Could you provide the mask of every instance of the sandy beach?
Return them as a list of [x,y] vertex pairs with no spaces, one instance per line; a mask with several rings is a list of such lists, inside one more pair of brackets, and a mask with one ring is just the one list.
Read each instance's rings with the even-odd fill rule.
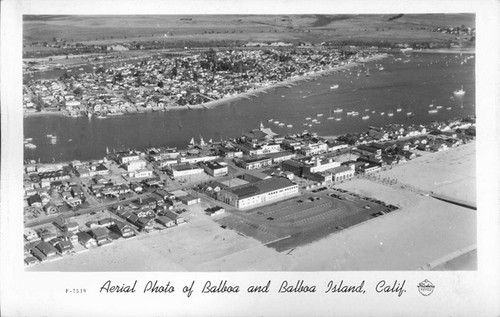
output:
[[[338,186],[357,193],[378,198],[386,202],[400,206],[400,210],[359,224],[309,244],[296,248],[291,252],[280,253],[234,231],[222,228],[202,211],[209,205],[205,201],[187,214],[188,224],[135,238],[131,240],[119,240],[111,245],[26,268],[30,271],[324,271],[359,270],[425,270],[441,267],[450,260],[475,250],[477,238],[475,211],[444,202],[408,189],[387,185],[368,179],[355,179]],[[475,142],[461,147],[423,156],[396,168],[380,173],[381,177],[397,178],[401,182],[428,189],[427,185],[440,193],[465,199],[475,199],[475,173]],[[446,185],[439,185],[446,181],[453,182]]]

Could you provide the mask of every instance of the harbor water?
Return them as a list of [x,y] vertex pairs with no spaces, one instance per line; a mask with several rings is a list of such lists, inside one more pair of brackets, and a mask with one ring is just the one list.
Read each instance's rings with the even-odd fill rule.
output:
[[[452,118],[475,115],[475,59],[465,54],[414,53],[410,55],[399,54],[313,79],[296,82],[292,86],[274,88],[249,99],[238,99],[210,109],[174,110],[163,112],[151,112],[102,118],[90,117],[30,116],[24,119],[24,138],[32,138],[36,148],[25,148],[25,159],[32,159],[44,162],[98,159],[104,157],[107,149],[132,148],[143,149],[149,146],[163,146],[185,148],[191,138],[218,141],[239,136],[244,132],[259,127],[261,122],[278,134],[299,133],[305,130],[327,136],[366,131],[369,126],[381,126],[391,123],[406,123],[425,124],[435,121],[445,121]],[[57,142],[52,139],[46,135],[57,135]],[[463,88],[464,95],[453,93]]]

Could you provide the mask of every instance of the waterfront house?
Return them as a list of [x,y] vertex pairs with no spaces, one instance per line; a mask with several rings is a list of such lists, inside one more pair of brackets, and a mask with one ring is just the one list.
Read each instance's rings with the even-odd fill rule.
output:
[[130,225],[119,221],[115,221],[115,222],[116,223],[109,228],[115,232],[119,233],[122,237],[127,238],[135,235],[135,234],[131,226]]
[[97,241],[93,238],[88,233],[84,232],[78,232],[77,234],[79,243],[81,244],[86,248],[90,248],[97,247]]
[[70,252],[73,251],[73,244],[69,241],[59,241],[55,246],[59,253],[60,254],[65,254]]
[[150,231],[154,229],[154,223],[153,219],[148,218],[144,217],[139,217],[141,218],[138,218],[135,224],[138,226],[141,231],[146,231],[146,232]]
[[109,239],[109,235],[108,230],[104,227],[95,227],[97,228],[93,228],[90,232],[91,235],[95,240],[99,246],[107,243],[111,242]]
[[332,175],[332,181],[336,182],[351,179],[354,175],[355,172],[353,163],[351,166],[342,166],[336,167],[330,170],[330,172]]
[[49,243],[44,241],[40,241],[35,247],[37,249],[41,252],[47,257],[49,257],[53,256],[57,254],[57,249]]
[[155,220],[162,225],[166,227],[172,227],[176,225],[175,219],[172,219],[166,216],[160,215],[162,216],[158,216]]

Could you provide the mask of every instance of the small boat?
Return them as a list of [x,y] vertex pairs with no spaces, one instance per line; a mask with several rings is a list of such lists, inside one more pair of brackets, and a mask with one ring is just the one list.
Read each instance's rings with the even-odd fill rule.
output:
[[462,88],[459,90],[454,91],[454,95],[457,96],[462,96],[466,93],[465,92],[463,89],[463,85]]
[[287,126],[288,128],[292,128],[294,126],[292,124],[288,124]]
[[432,104],[429,105],[430,109],[431,108],[435,106]]
[[368,120],[370,117],[367,115],[366,115],[361,118],[364,120]]
[[68,139],[68,142],[72,142],[73,140],[72,139]]
[[331,117],[327,117],[327,120],[332,120],[336,117],[329,116]]
[[334,113],[341,113],[343,110],[344,109],[338,108],[334,110]]
[[31,143],[28,143],[24,145],[26,148],[31,149],[36,149],[37,147],[36,145]]
[[50,138],[54,135],[50,134],[47,134],[46,137],[48,138]]
[[273,119],[269,119],[266,121],[271,122],[273,121]]
[[275,122],[273,123],[278,125],[280,122],[278,121],[273,121]]
[[427,111],[430,113],[428,114],[434,114],[438,112],[438,110],[436,109],[431,110]]
[[311,117],[306,117],[306,120],[311,120]]
[[335,119],[335,121],[339,121],[343,120],[339,117]]
[[323,115],[322,113],[319,113],[315,116],[320,117],[324,116]]
[[320,124],[322,122],[318,121],[315,121],[316,124]]
[[339,86],[340,85],[336,84],[331,86],[330,87],[331,90],[339,88]]
[[407,112],[407,116],[411,116],[413,113],[411,112]]
[[371,109],[366,108],[368,109],[365,109],[366,112],[370,110]]
[[285,126],[285,124],[283,123],[279,123],[280,128],[281,127]]
[[379,114],[384,115],[385,115],[385,112],[382,112]]
[[436,109],[441,109],[443,107],[441,106],[437,106]]
[[394,116],[394,113],[392,112],[388,112],[387,116],[388,115],[390,117]]
[[397,112],[401,112],[402,110],[402,108],[397,108],[396,110]]
[[377,69],[381,71],[385,69],[383,68],[385,67],[381,66]]
[[372,113],[375,113],[377,111],[373,110]]
[[447,107],[446,110],[451,110],[452,108],[451,107]]
[[30,142],[34,139],[32,138],[25,138],[25,141]]
[[100,115],[96,118],[100,119],[104,119],[108,117],[105,115]]

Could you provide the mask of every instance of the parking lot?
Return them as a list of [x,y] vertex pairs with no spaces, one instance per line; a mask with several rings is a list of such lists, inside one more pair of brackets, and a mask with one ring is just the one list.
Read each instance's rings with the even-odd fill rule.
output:
[[362,222],[390,213],[398,208],[375,199],[348,192],[341,189],[333,189],[326,187],[322,187],[293,198],[275,203],[267,206],[245,211],[234,211],[228,216],[218,220],[219,224],[227,228],[235,230],[242,234],[256,239],[279,251],[289,250],[297,246],[312,242],[337,231],[342,230]]

